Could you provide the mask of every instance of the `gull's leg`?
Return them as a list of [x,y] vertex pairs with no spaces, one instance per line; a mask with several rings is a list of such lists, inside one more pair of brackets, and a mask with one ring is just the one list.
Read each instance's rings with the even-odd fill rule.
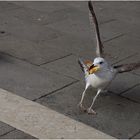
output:
[[83,104],[82,106],[83,100],[85,96],[86,91],[90,85],[87,83],[84,91],[83,91],[81,99],[78,106],[82,109],[80,110],[86,111],[86,110],[83,106]]
[[96,114],[96,112],[92,109],[92,105],[93,106],[98,95],[100,94],[101,90],[100,88],[97,92],[96,96],[94,97],[91,105],[87,110],[87,113],[90,114]]

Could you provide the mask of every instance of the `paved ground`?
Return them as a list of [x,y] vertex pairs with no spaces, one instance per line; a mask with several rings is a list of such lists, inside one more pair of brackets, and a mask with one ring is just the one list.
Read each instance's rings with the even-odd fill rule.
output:
[[[93,60],[95,55],[95,37],[93,32],[91,32],[89,24],[87,2],[0,2],[0,83],[0,87],[24,98],[40,104],[44,106],[61,114],[64,115],[78,123],[80,122],[85,125],[85,128],[93,128],[110,136],[117,138],[140,138],[140,87],[140,70],[138,70],[120,75],[116,78],[110,86],[109,91],[106,95],[101,95],[96,102],[95,108],[98,114],[95,116],[90,116],[77,110],[77,105],[80,99],[81,94],[84,88],[84,77],[77,63],[78,56],[80,57]],[[136,61],[140,59],[140,33],[139,29],[140,21],[140,2],[95,2],[95,8],[99,22],[103,42],[104,40],[105,51],[112,56],[107,56],[112,64],[118,63],[118,64]],[[38,138],[26,132],[12,122],[10,123],[4,121],[0,116],[0,138]],[[90,103],[95,91],[92,88],[87,95],[86,104]],[[103,134],[99,133],[98,138],[103,138]],[[89,138],[96,138],[95,137],[89,133]],[[78,138],[77,135],[73,135],[73,138]],[[88,135],[88,131],[86,131],[84,135]],[[62,131],[65,129],[61,126]],[[51,138],[50,134],[47,138]],[[68,138],[66,135],[64,138]]]

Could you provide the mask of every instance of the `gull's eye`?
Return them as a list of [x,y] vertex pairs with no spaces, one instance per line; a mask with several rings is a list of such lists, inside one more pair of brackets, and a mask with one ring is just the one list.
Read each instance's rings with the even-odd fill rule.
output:
[[103,61],[102,61],[98,64],[103,64]]

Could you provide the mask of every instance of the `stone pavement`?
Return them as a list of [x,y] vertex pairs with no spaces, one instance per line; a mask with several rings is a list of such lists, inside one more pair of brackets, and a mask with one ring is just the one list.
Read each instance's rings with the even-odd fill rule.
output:
[[[84,78],[77,61],[79,57],[93,60],[95,56],[95,37],[93,32],[91,32],[89,23],[88,14],[87,2],[37,2],[0,2],[0,84],[0,88],[7,90],[26,99],[32,100],[34,102],[59,113],[66,116],[79,124],[79,122],[83,124],[87,127],[93,128],[109,136],[117,138],[140,138],[140,74],[140,70],[137,70],[120,75],[119,74],[110,86],[109,91],[106,95],[101,95],[94,106],[98,114],[95,116],[91,116],[81,112],[78,110],[77,106],[84,88]],[[107,57],[112,64],[118,64],[138,61],[140,58],[140,33],[139,29],[140,21],[140,2],[103,2],[95,2],[95,9],[99,23],[102,39],[104,43],[105,51],[112,55]],[[0,138],[38,138],[20,129],[15,126],[3,121],[0,116]],[[92,89],[89,89],[85,103],[88,106],[96,92]],[[103,138],[103,134],[99,133],[98,138]],[[89,138],[96,138],[92,135],[89,135]],[[85,135],[88,135],[88,131],[86,131]],[[51,138],[50,134],[47,138]],[[64,138],[68,138],[66,135]]]

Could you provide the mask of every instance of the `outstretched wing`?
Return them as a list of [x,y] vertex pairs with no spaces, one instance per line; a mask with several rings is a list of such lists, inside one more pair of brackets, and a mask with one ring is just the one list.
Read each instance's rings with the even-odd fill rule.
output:
[[93,8],[92,3],[91,1],[88,1],[88,6],[90,11],[89,15],[89,19],[90,21],[91,27],[94,26],[95,28],[96,40],[97,44],[96,49],[96,55],[99,57],[103,57],[103,45],[101,41],[99,28],[97,19]]
[[120,73],[127,72],[140,68],[140,62],[135,63],[125,64],[124,64],[116,66],[113,67],[118,71],[116,72]]
[[78,61],[79,65],[80,65],[82,70],[85,74],[89,74],[89,71],[93,64],[93,62],[89,60],[88,60],[84,62],[79,58]]

